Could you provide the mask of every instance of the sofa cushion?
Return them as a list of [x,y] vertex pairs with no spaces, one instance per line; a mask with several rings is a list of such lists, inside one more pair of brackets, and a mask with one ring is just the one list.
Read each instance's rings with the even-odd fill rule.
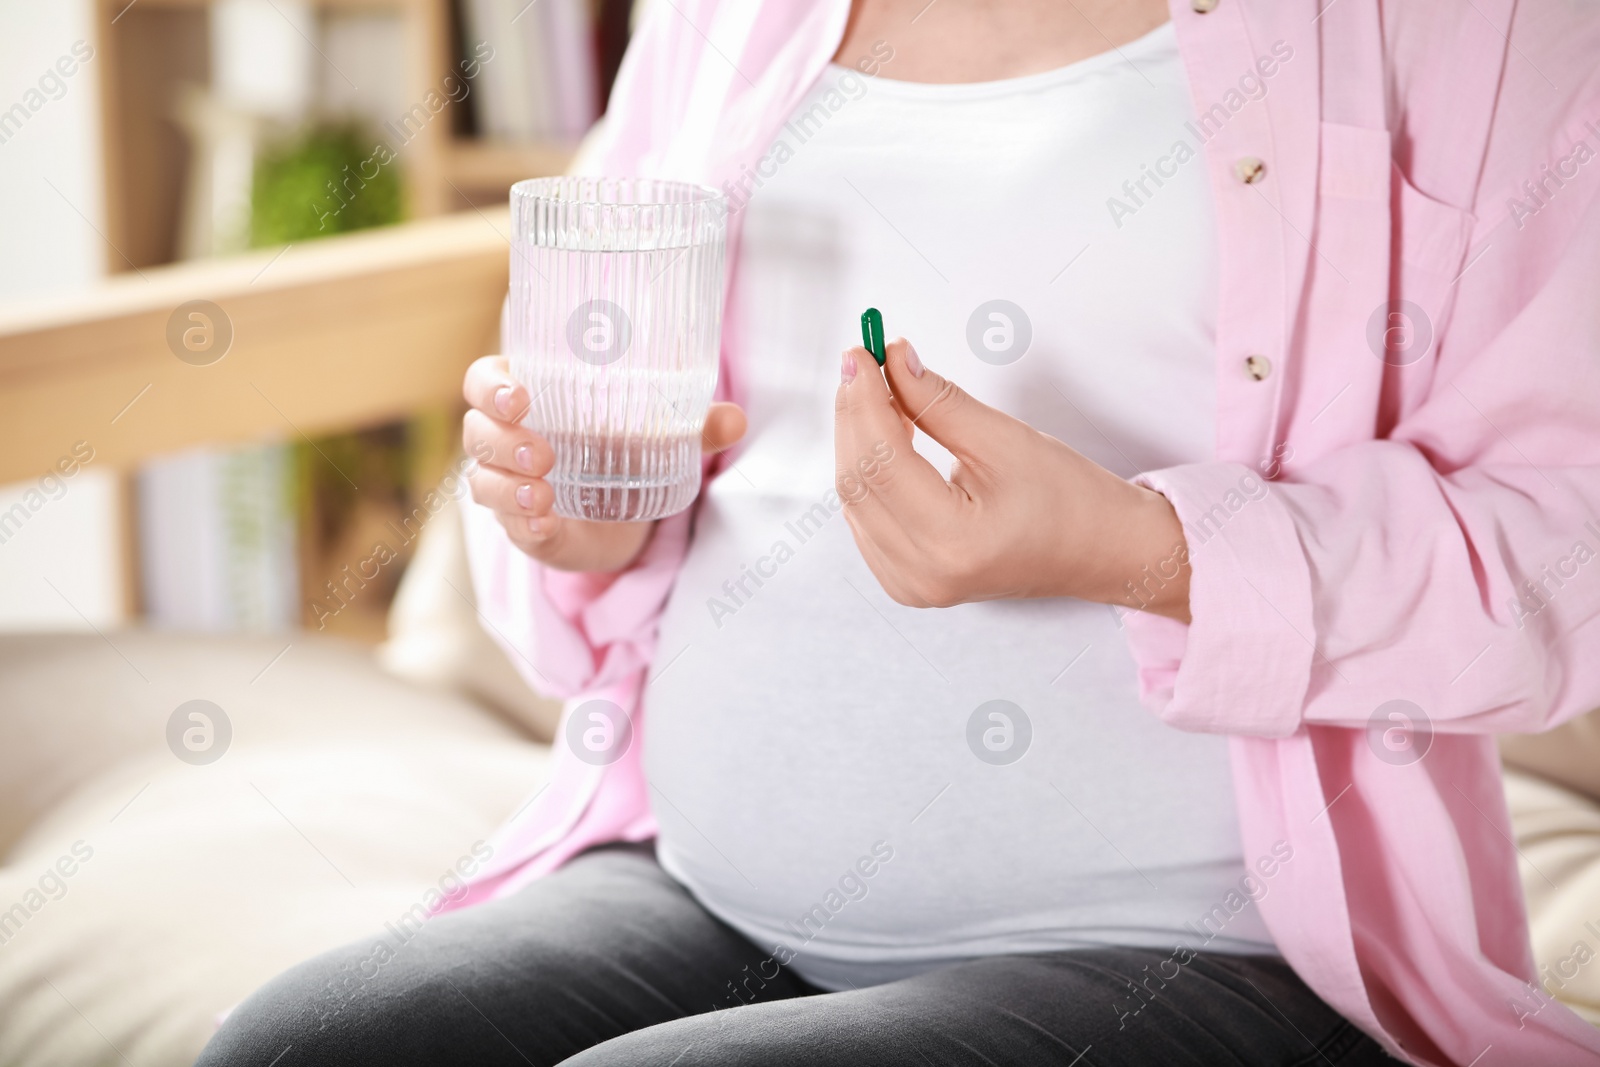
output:
[[1547,779],[1596,800],[1600,800],[1600,711],[1592,711],[1545,733],[1505,735],[1499,739],[1501,754],[1506,764]]
[[[190,1064],[213,1030],[215,1017],[280,970],[325,948],[409,922],[485,857],[487,834],[543,782],[548,751],[503,720],[460,698],[402,683],[378,669],[367,649],[301,634],[274,638],[198,638],[127,632],[106,635],[0,637],[0,848],[0,1063],[184,1065]],[[196,698],[220,707],[206,751],[203,724],[184,715],[169,729],[175,710]],[[221,745],[223,716],[232,738]]]
[[1594,1024],[1600,1026],[1600,802],[1533,775],[1509,768],[1505,776],[1507,800],[1517,838],[1520,874],[1528,907],[1534,955],[1545,989]]

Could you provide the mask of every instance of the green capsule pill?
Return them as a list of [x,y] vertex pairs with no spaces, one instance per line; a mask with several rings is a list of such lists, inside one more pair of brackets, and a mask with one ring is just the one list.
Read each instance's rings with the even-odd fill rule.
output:
[[869,308],[860,316],[863,345],[872,355],[880,368],[885,364],[886,358],[883,323],[881,314],[877,308]]

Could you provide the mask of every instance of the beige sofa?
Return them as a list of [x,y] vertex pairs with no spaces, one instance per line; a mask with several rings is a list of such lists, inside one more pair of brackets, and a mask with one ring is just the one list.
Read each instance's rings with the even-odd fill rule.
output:
[[[543,783],[557,706],[534,697],[472,622],[456,517],[437,518],[393,612],[394,639],[379,652],[310,634],[221,638],[137,632],[0,637],[0,1065],[7,1067],[178,1067],[192,1062],[223,1012],[276,972],[312,954],[395,923],[475,863],[491,830]],[[232,736],[220,758],[200,765],[179,759],[169,744],[169,720],[180,704],[208,700],[225,714]]]

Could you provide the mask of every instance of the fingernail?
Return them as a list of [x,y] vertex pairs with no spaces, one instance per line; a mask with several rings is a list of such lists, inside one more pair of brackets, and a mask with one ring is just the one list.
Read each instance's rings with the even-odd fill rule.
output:
[[845,350],[842,355],[841,380],[843,384],[848,384],[856,377],[857,371],[855,360],[851,350]]
[[517,446],[514,452],[514,459],[517,466],[524,471],[531,472],[533,468],[533,457],[531,447],[525,444]]
[[913,345],[907,342],[905,360],[907,368],[914,377],[920,378],[923,374],[925,369]]
[[537,537],[542,537],[546,535],[547,518],[542,517],[540,518],[531,518],[527,520],[527,525],[530,533]]
[[509,418],[513,415],[512,401],[514,391],[513,387],[505,386],[497,390],[494,395],[493,402],[496,409],[501,415]]
[[516,489],[514,494],[517,504],[524,509],[530,508],[532,503],[533,488],[531,484],[522,484]]

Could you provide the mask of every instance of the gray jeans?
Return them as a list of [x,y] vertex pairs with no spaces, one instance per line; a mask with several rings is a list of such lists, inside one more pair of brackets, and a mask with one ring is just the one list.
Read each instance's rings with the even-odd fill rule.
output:
[[278,976],[237,1008],[197,1060],[197,1067],[317,1067],[568,1064],[577,1067],[732,1065],[844,1067],[926,1067],[930,1064],[1045,1065],[1360,1065],[1393,1063],[1376,1044],[1318,998],[1282,961],[1272,957],[1195,956],[1179,964],[1170,951],[1114,948],[978,959],[875,987],[838,993],[819,993],[707,911],[660,869],[647,848],[596,849],[510,898],[434,918],[402,944],[391,934],[325,953]]

